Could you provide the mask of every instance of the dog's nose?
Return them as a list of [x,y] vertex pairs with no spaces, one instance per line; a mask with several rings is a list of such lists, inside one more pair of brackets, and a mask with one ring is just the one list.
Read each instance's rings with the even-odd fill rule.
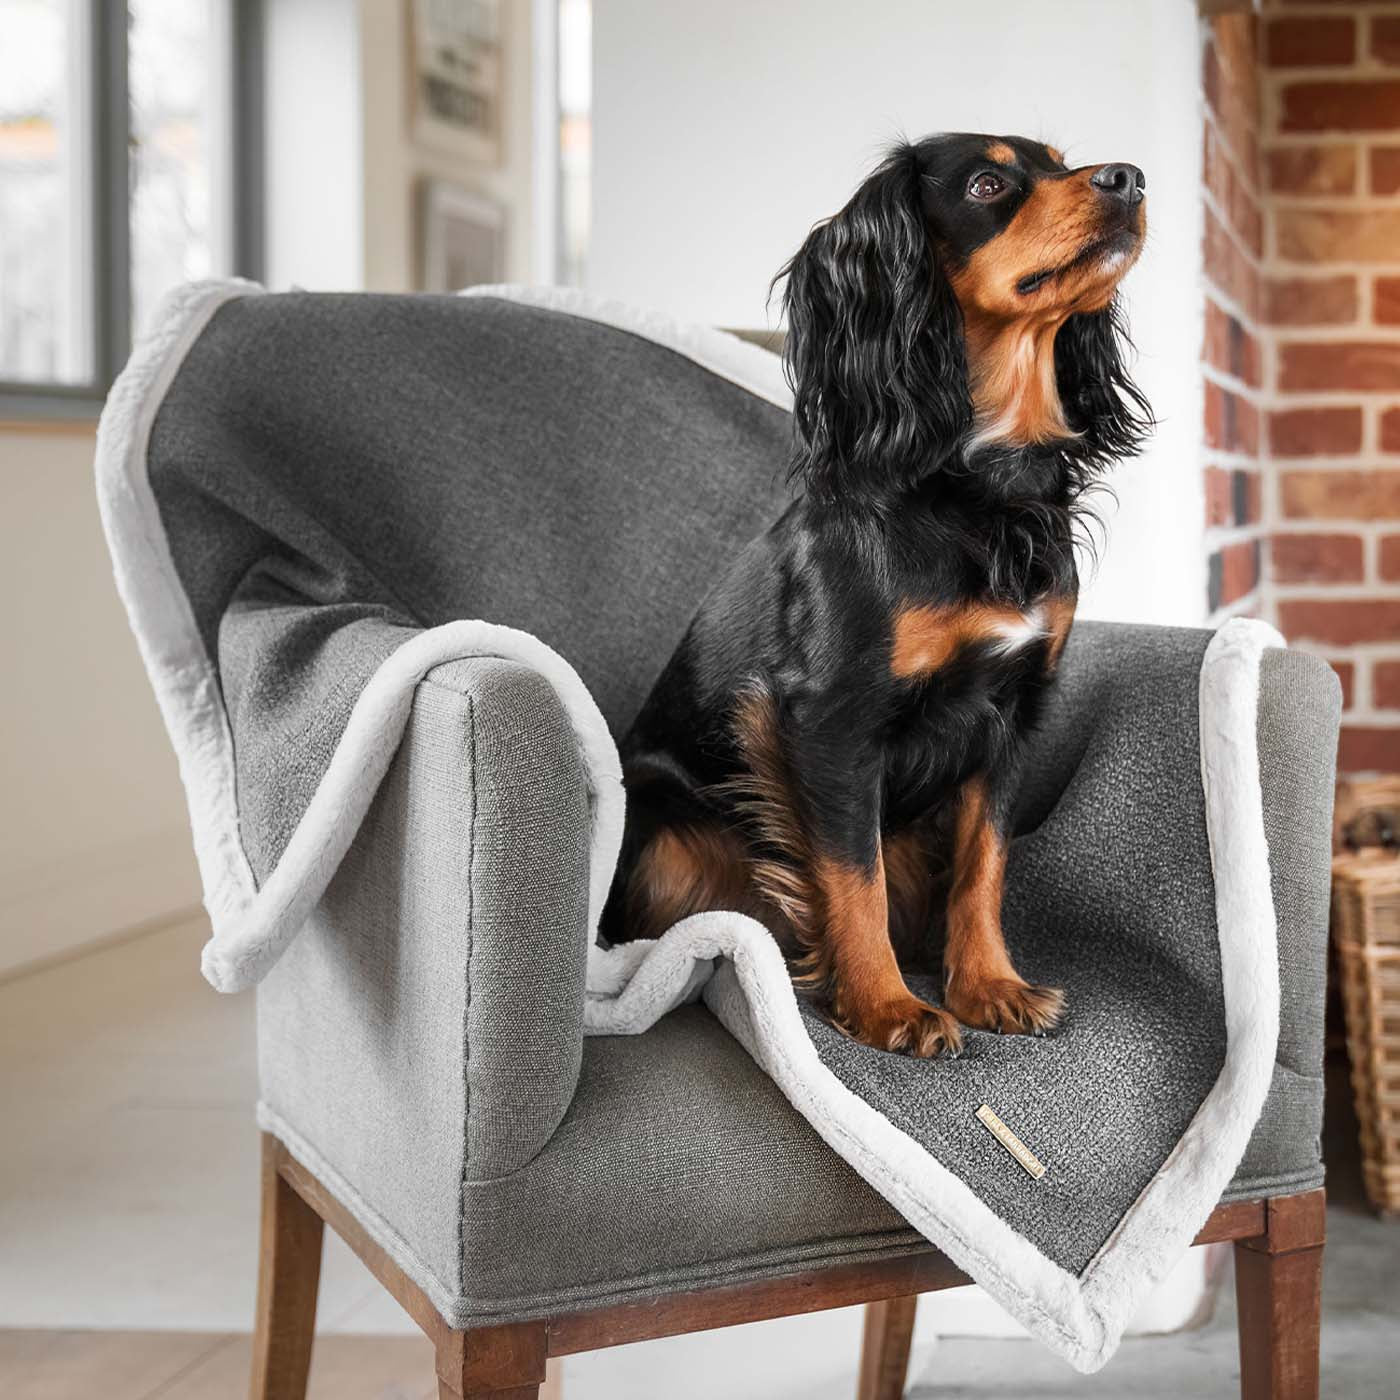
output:
[[1144,199],[1145,177],[1141,169],[1131,164],[1116,163],[1102,166],[1091,176],[1090,183],[1105,193],[1118,199],[1130,207],[1139,204]]

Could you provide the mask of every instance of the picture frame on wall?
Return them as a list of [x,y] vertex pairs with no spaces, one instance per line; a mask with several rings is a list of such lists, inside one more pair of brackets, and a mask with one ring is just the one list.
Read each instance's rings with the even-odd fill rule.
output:
[[493,168],[501,163],[502,37],[500,0],[409,0],[410,130],[413,141],[449,156]]
[[502,282],[505,278],[505,246],[506,220],[504,208],[492,199],[442,180],[430,179],[420,182],[419,209],[420,288],[425,292],[452,293],[469,286]]

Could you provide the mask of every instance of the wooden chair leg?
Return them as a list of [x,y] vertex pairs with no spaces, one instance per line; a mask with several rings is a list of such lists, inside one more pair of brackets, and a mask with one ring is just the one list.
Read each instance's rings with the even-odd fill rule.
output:
[[1319,1388],[1322,1263],[1325,1234],[1325,1193],[1321,1190],[1268,1201],[1266,1234],[1236,1242],[1235,1253],[1242,1400],[1316,1400]]
[[439,1400],[538,1400],[541,1395],[541,1387],[537,1385],[530,1385],[502,1390],[472,1390],[464,1396],[451,1388],[447,1381],[438,1377],[438,1392]]
[[857,1396],[857,1400],[901,1400],[904,1392],[918,1298],[916,1294],[866,1304]]
[[545,1322],[530,1322],[466,1331],[447,1332],[437,1342],[437,1365],[439,1400],[542,1400],[542,1387],[546,1379],[547,1328]]
[[324,1229],[321,1217],[287,1184],[278,1171],[281,1149],[273,1137],[263,1135],[260,1255],[250,1400],[305,1400],[312,1348]]

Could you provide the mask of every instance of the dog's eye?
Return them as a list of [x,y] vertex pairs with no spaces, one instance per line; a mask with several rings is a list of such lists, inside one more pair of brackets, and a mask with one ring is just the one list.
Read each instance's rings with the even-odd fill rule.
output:
[[968,186],[968,195],[975,200],[988,201],[996,199],[1007,190],[1007,182],[994,172],[984,171],[974,176]]

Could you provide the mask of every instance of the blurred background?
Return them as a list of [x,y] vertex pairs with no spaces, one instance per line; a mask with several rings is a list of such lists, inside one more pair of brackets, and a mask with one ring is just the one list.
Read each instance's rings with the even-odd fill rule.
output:
[[[981,4],[886,0],[312,0],[0,0],[0,589],[8,602],[0,618],[0,1122],[0,1367],[56,1366],[52,1328],[82,1331],[63,1351],[75,1395],[87,1368],[116,1397],[241,1394],[253,1290],[257,1213],[250,998],[218,999],[197,978],[201,915],[178,775],[112,585],[90,481],[94,425],[105,391],[166,290],[192,277],[243,275],[279,288],[445,291],[492,280],[561,284],[726,328],[775,327],[768,282],[814,221],[838,209],[890,139],[956,129],[1035,136],[1065,149],[1071,164],[1127,159],[1147,171],[1150,244],[1124,286],[1141,379],[1161,423],[1147,454],[1117,471],[1105,553],[1085,592],[1085,615],[1193,625],[1238,613],[1264,617],[1335,665],[1347,696],[1340,768],[1365,783],[1400,766],[1400,5],[1348,0],[985,0]],[[849,1390],[859,1318],[841,1313],[570,1360],[570,1395],[651,1396],[663,1353],[670,1395],[838,1395]],[[313,1381],[323,1395],[415,1395],[421,1358],[401,1316],[344,1250],[330,1245],[320,1321],[340,1338]],[[914,1369],[975,1383],[976,1354],[937,1336],[1009,1330],[975,1295],[923,1308]],[[1148,1330],[1202,1323],[1211,1311],[1213,1261],[1199,1256],[1142,1322]],[[1340,1011],[1335,1013],[1337,1193],[1361,1207]],[[1342,1354],[1349,1317],[1375,1314],[1379,1276],[1354,1260],[1324,1344]],[[1115,1375],[1072,1381],[1027,1347],[1015,1387],[957,1392],[1018,1395],[1045,1363],[1044,1394],[1115,1393]],[[1218,1317],[1191,1345],[1201,1365],[1232,1365],[1233,1326]],[[1349,799],[1390,820],[1362,786]]]

